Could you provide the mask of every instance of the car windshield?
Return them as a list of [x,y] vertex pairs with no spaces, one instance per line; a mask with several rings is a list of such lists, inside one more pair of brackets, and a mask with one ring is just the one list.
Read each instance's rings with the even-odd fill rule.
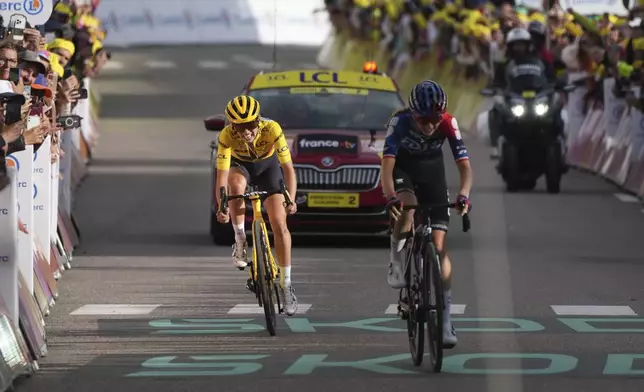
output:
[[259,100],[261,107],[261,115],[276,121],[285,129],[351,129],[360,130],[383,129],[391,114],[404,107],[403,103],[396,92],[381,91],[351,88],[297,87],[284,88],[252,90],[249,94]]

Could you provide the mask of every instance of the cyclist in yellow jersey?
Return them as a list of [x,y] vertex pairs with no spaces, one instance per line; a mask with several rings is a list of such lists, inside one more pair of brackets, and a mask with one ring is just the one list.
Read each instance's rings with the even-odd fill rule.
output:
[[[280,125],[272,120],[260,117],[260,103],[252,97],[241,95],[231,100],[226,107],[226,116],[231,124],[225,127],[218,136],[216,189],[229,185],[230,194],[239,194],[244,193],[249,182],[258,186],[259,190],[277,193],[268,197],[264,204],[274,236],[276,253],[280,268],[280,286],[284,300],[284,309],[287,315],[294,315],[297,309],[297,300],[291,284],[291,237],[286,222],[287,214],[294,214],[298,208],[294,203],[285,209],[283,204],[284,196],[280,193],[280,181],[283,177],[288,191],[292,196],[296,194],[296,177],[289,149]],[[230,218],[236,235],[233,247],[233,264],[239,268],[247,266],[247,246],[244,222],[245,218],[245,204],[243,200],[229,200],[230,211],[219,212],[217,218],[220,223],[227,223]],[[216,192],[218,206],[220,202],[220,194]]]

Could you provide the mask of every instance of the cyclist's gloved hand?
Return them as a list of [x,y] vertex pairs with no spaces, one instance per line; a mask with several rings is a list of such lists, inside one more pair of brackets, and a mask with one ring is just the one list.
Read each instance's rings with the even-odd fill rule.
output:
[[386,207],[388,211],[391,218],[395,220],[398,220],[402,212],[402,208],[403,204],[396,196],[389,198]]
[[456,202],[458,206],[459,211],[461,212],[461,216],[465,215],[467,213],[471,210],[472,207],[471,202],[467,196],[460,194],[459,194]]

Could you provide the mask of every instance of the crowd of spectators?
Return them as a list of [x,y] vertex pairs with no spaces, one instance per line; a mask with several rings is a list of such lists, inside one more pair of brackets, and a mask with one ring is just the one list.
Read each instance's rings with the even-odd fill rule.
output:
[[419,59],[436,53],[439,64],[451,58],[453,66],[462,69],[466,78],[486,77],[492,82],[504,60],[505,38],[508,31],[516,27],[531,28],[541,25],[543,38],[537,47],[551,63],[560,78],[574,74],[579,76],[575,84],[587,84],[586,111],[590,108],[588,104],[602,105],[603,93],[601,80],[612,76],[617,80],[614,95],[626,98],[631,106],[642,109],[642,99],[632,96],[630,86],[642,84],[642,62],[644,58],[644,3],[635,5],[627,15],[604,14],[600,15],[581,15],[570,9],[563,9],[556,0],[545,1],[538,9],[503,1],[457,0],[448,2],[444,0],[324,0],[336,32],[375,43],[392,54],[390,63],[383,66],[392,68],[397,58],[403,54]]
[[32,26],[27,23],[26,28],[20,29],[10,25],[9,21],[1,20],[0,29],[0,191],[9,184],[5,159],[8,155],[25,149],[25,145],[33,145],[36,152],[47,138],[51,138],[52,163],[65,153],[60,147],[61,132],[79,125],[80,117],[71,114],[79,100],[88,98],[87,90],[84,86],[84,79],[98,74],[111,55],[102,45],[105,33],[94,13],[99,1],[58,1],[50,18],[44,25]]

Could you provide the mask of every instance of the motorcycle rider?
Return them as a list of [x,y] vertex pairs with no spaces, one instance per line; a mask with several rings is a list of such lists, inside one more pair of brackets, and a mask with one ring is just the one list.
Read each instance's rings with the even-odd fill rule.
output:
[[[530,33],[527,29],[521,28],[514,28],[508,32],[506,39],[506,59],[504,77],[496,77],[491,87],[499,89],[510,89],[518,91],[531,86],[535,79],[544,76],[548,80],[554,80],[554,70],[552,65],[545,63],[537,53]],[[502,124],[501,110],[499,102],[495,102],[495,104],[489,112],[489,123],[491,148],[491,154],[492,158],[498,158],[499,154],[498,147],[498,141]]]

